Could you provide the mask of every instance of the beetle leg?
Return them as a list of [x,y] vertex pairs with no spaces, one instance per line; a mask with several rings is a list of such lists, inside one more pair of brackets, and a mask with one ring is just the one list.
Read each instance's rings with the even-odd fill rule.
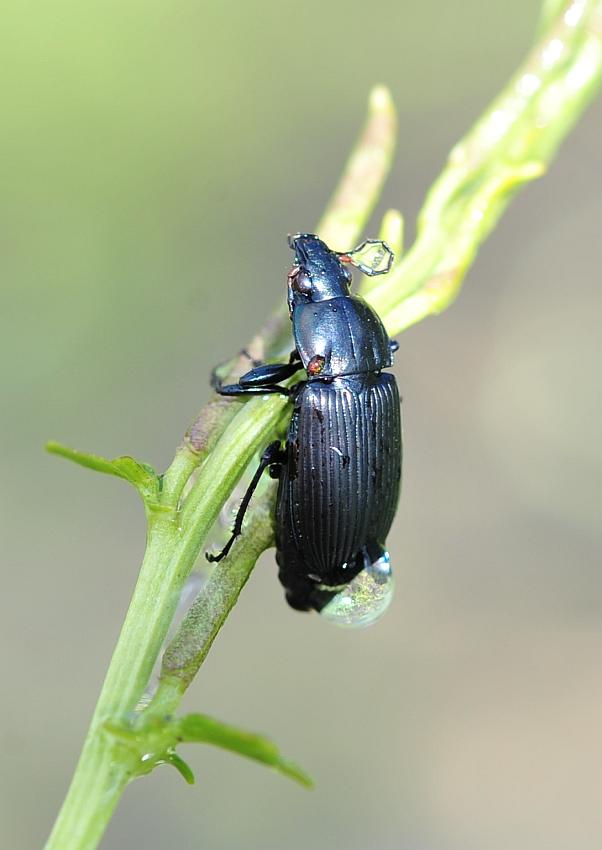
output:
[[389,346],[391,353],[398,351],[399,347],[399,342],[395,340],[391,340],[389,343]]
[[245,514],[247,510],[253,494],[263,473],[267,467],[271,468],[277,465],[281,465],[286,460],[286,454],[282,451],[280,441],[275,441],[266,448],[261,457],[259,465],[252,479],[242,500],[237,513],[231,536],[227,543],[221,551],[216,554],[206,553],[207,560],[211,562],[219,562],[227,555],[236,539],[241,533]]
[[284,387],[277,386],[255,387],[242,387],[238,384],[234,384],[216,388],[217,394],[228,397],[245,397],[254,395],[279,394],[286,396],[288,398],[291,394],[291,389]]
[[242,387],[263,387],[277,384],[287,379],[302,368],[301,362],[294,363],[290,362],[285,364],[279,363],[264,364],[249,371],[240,378],[239,382]]
[[221,386],[222,378],[219,373],[229,373],[233,367],[237,367],[241,361],[247,360],[253,368],[261,365],[261,361],[252,357],[248,350],[243,348],[233,357],[215,366],[211,372],[210,377],[210,385],[214,388]]
[[280,382],[286,380],[302,368],[302,362],[290,362],[285,364],[279,363],[261,365],[249,371],[239,379],[239,383],[223,386],[215,386],[216,391],[221,395],[228,396],[240,396],[273,393],[279,393],[288,397],[291,392],[289,388],[278,386]]

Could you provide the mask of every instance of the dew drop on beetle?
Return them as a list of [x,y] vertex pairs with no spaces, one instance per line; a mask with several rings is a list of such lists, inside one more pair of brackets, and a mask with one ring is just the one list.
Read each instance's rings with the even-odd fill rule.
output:
[[326,620],[342,627],[361,628],[371,625],[382,616],[388,607],[393,596],[394,582],[388,553],[386,551],[379,559],[368,565],[326,605],[319,612]]

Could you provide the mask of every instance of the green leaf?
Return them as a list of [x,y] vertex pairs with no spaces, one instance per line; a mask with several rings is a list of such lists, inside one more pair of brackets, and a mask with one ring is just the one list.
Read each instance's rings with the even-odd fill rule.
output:
[[391,94],[385,86],[379,85],[372,89],[369,99],[369,108],[366,123],[346,165],[344,172],[323,216],[317,226],[316,231],[326,243],[337,250],[346,251],[356,243],[379,198],[382,187],[391,167],[397,132],[397,117]]
[[165,760],[165,764],[170,764],[177,769],[187,783],[191,785],[195,784],[195,777],[193,772],[189,765],[176,753],[172,751],[168,755]]
[[177,730],[178,741],[189,742],[207,743],[239,754],[272,767],[281,773],[309,788],[313,787],[313,781],[302,769],[292,762],[284,759],[273,742],[259,735],[241,730],[203,714],[190,714],[173,722]]
[[141,462],[130,456],[123,456],[113,459],[109,459],[96,455],[82,452],[68,447],[54,441],[49,441],[46,446],[47,451],[70,460],[79,465],[106,474],[112,475],[125,480],[132,484],[139,492],[148,510],[170,510],[169,508],[160,504],[159,500],[161,485],[160,479],[153,467]]

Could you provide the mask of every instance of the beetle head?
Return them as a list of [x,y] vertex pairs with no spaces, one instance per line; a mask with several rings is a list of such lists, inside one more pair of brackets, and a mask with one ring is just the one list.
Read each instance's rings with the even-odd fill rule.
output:
[[300,233],[288,236],[289,245],[295,252],[295,262],[288,276],[289,284],[288,300],[291,313],[294,306],[307,301],[316,302],[349,295],[349,287],[351,280],[351,272],[348,266],[354,266],[370,277],[385,274],[390,270],[393,260],[393,253],[385,241],[379,240],[367,239],[351,251],[343,253],[333,251],[317,236],[313,234]]
[[295,262],[289,274],[289,306],[308,301],[315,302],[348,295],[351,273],[343,264],[336,253],[330,250],[326,244],[314,234],[296,234],[289,236],[289,245],[295,252]]

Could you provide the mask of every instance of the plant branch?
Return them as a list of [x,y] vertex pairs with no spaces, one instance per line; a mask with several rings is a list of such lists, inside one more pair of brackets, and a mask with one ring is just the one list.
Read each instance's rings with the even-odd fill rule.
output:
[[546,28],[524,63],[470,131],[452,150],[445,168],[429,192],[419,216],[417,238],[411,250],[394,268],[387,281],[370,291],[369,300],[386,320],[388,331],[394,336],[429,315],[446,309],[455,298],[480,245],[492,230],[514,195],[526,183],[544,173],[560,145],[600,87],[602,76],[602,3],[598,0],[574,0],[562,3],[548,0],[541,16]]
[[[210,584],[213,597],[202,611],[208,618],[193,632],[183,626],[166,656],[173,661],[151,706],[138,713],[136,737],[114,733],[128,722],[141,701],[170,626],[180,593],[217,515],[255,453],[262,447],[267,434],[283,434],[287,401],[276,396],[244,403],[216,398],[205,407],[190,428],[163,478],[157,498],[164,510],[150,515],[147,548],[137,583],[72,782],[45,850],[91,850],[96,847],[128,780],[148,771],[149,760],[145,758],[145,739],[156,737],[157,712],[170,713],[177,705],[194,667],[200,664],[240,592],[262,548],[267,548],[272,539],[271,525],[260,519],[262,505],[254,507],[255,523],[226,564],[214,571]],[[363,157],[355,150],[337,192],[355,200],[356,233],[337,202],[321,224],[335,237],[338,232],[356,238],[371,211],[390,162],[394,121],[382,118],[393,114],[389,96],[371,97],[367,124],[357,148],[372,147],[373,170],[367,175],[357,166]],[[138,479],[123,472],[148,468],[131,458],[108,460],[50,443],[47,449],[90,468],[124,478],[141,490]],[[248,347],[248,351],[227,364],[223,373],[234,378],[248,368],[249,357],[261,358],[278,346],[284,323],[277,313]],[[373,152],[378,139],[384,149],[381,158]],[[157,753],[150,765],[170,760]],[[200,609],[196,602],[186,621]],[[148,735],[141,731],[148,724]],[[200,466],[196,479],[191,478]]]

